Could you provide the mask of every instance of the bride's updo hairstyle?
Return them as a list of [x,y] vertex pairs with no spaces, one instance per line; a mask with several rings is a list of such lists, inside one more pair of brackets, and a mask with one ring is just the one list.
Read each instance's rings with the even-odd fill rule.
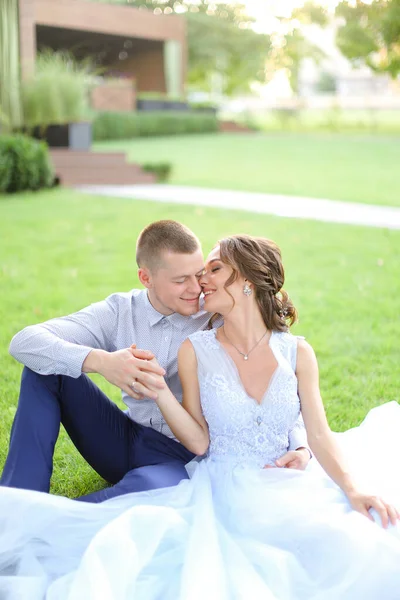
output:
[[238,278],[239,274],[253,284],[253,291],[266,327],[270,330],[279,331],[288,331],[289,327],[297,320],[297,312],[288,295],[282,288],[285,278],[280,249],[274,242],[265,238],[246,235],[233,235],[219,241],[221,261],[231,267],[233,272],[224,285],[226,290]]

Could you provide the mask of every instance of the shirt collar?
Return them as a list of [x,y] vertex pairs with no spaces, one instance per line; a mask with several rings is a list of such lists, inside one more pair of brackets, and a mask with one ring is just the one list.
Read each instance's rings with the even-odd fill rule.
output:
[[148,321],[151,327],[155,325],[162,320],[165,316],[157,311],[152,305],[148,297],[147,290],[143,290],[143,297],[144,305]]
[[143,290],[144,303],[148,321],[151,327],[152,327],[164,319],[168,320],[173,326],[181,330],[188,324],[189,320],[197,317],[200,313],[204,315],[205,311],[201,309],[198,313],[189,316],[185,316],[178,313],[173,313],[167,316],[162,314],[155,309],[152,305],[148,297],[147,291]]

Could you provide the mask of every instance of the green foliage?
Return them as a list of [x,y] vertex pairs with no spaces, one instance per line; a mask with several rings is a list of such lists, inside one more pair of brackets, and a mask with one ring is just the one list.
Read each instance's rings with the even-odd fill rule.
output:
[[7,192],[11,177],[13,162],[11,153],[2,150],[2,139],[0,136],[0,193],[4,193]]
[[303,25],[308,25],[314,23],[322,27],[328,24],[329,18],[327,9],[313,2],[313,0],[307,0],[304,5],[298,8],[294,8],[289,16],[279,17],[281,24],[281,28],[284,33],[281,38],[278,38],[268,57],[267,70],[272,77],[278,69],[285,69],[288,74],[290,84],[294,93],[298,95],[299,89],[299,75],[302,62],[304,58],[312,58],[317,65],[323,60],[325,54],[320,47],[314,44],[303,35]]
[[305,57],[312,58],[317,64],[325,57],[325,53],[317,46],[304,37],[300,26],[293,26],[286,34],[280,44],[276,46],[270,54],[268,61],[267,68],[270,74],[274,75],[276,70],[284,68],[288,74],[291,87],[296,95],[299,91],[299,75],[302,62]]
[[376,0],[370,4],[366,4],[360,0],[352,1],[343,0],[336,8],[336,16],[340,18],[342,23],[338,29],[337,44],[342,53],[353,62],[365,64],[375,71],[389,73],[392,78],[396,78],[400,71],[400,0]]
[[9,131],[11,127],[10,120],[10,119],[5,112],[0,108],[0,133],[3,132]]
[[336,80],[334,76],[330,73],[326,71],[322,71],[320,75],[319,79],[317,83],[317,91],[324,93],[334,93],[336,90]]
[[168,180],[171,174],[172,170],[172,164],[168,162],[155,162],[150,163],[145,163],[141,165],[142,169],[147,172],[152,173],[156,176],[158,182],[164,182]]
[[268,53],[270,49],[270,40],[269,36],[257,34],[250,27],[251,19],[244,16],[239,7],[238,12],[243,17],[239,20],[238,16],[230,6],[228,11],[226,5],[221,5],[216,13],[210,15],[203,11],[196,13],[188,12],[189,69],[188,78],[189,86],[208,92],[216,91],[222,94],[231,95],[249,91],[250,84],[255,81],[263,83],[266,77],[265,66]]
[[279,124],[280,130],[291,130],[294,123],[298,121],[300,115],[300,111],[296,108],[288,108],[282,107],[284,108],[280,108],[272,109],[271,113],[272,113],[273,117]]
[[322,27],[326,26],[328,24],[329,20],[328,12],[326,8],[317,4],[315,4],[313,0],[307,0],[302,6],[293,10],[290,18],[297,20],[304,24],[316,24]]
[[22,135],[16,135],[12,136],[0,136],[0,191],[8,193],[19,192],[25,190],[37,190],[41,188],[50,187],[54,181],[54,173],[50,161],[46,144]]
[[161,100],[165,102],[182,101],[186,100],[185,96],[174,96],[159,92],[141,92],[137,94],[137,99],[142,100]]
[[190,108],[194,110],[205,111],[209,110],[210,111],[217,111],[218,109],[214,102],[203,101],[201,102],[190,102]]
[[156,92],[139,92],[137,95],[137,99],[144,100],[148,100],[146,99],[153,100],[163,100],[163,101],[168,99],[168,95],[166,93]]
[[36,65],[35,75],[22,84],[22,91],[24,122],[27,127],[46,126],[53,124],[63,124],[88,120],[88,91],[91,81],[91,66],[90,59],[80,64],[76,61],[66,52],[53,52],[49,50],[38,55]]
[[93,124],[93,139],[97,141],[117,139],[128,139],[136,137],[155,136],[196,133],[201,133],[217,131],[218,127],[218,121],[214,114],[203,113],[164,111],[160,112],[156,111],[142,112],[100,112],[95,116]]

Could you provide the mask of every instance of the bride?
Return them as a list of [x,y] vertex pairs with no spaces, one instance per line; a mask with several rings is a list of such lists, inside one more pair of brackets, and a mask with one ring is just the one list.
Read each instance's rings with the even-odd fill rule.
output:
[[[6,488],[0,489],[0,599],[57,600],[203,600],[208,597],[218,600],[399,600],[400,581],[400,528],[399,524],[400,486],[395,444],[400,426],[400,406],[394,401],[371,411],[362,425],[343,434],[333,434],[328,426],[319,390],[317,361],[310,345],[287,331],[297,315],[283,287],[284,275],[279,248],[269,240],[241,235],[222,239],[209,256],[201,280],[207,311],[224,316],[224,326],[191,334],[179,351],[179,369],[184,399],[181,406],[164,383],[156,401],[174,435],[191,451],[206,458],[187,465],[191,478],[172,488],[119,496],[96,506],[36,492]],[[302,411],[313,459],[306,472],[280,468],[278,459],[288,446],[288,433]]]

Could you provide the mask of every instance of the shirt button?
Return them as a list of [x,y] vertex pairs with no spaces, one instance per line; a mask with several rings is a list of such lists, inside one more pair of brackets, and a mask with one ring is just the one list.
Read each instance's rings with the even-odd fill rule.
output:
[[167,340],[168,342],[168,337],[167,336],[164,338],[166,342]]

